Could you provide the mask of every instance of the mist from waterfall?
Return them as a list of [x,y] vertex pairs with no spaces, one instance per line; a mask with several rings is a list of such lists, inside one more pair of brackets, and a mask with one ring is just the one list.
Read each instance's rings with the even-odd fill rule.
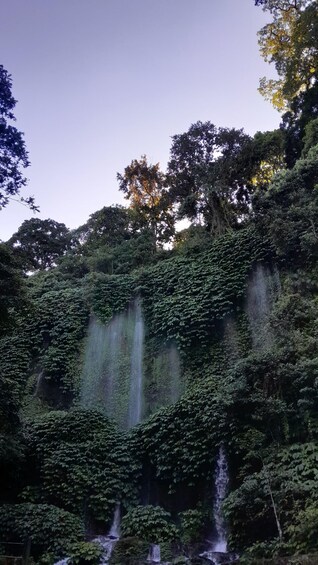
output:
[[163,344],[159,351],[152,352],[145,343],[145,331],[141,300],[137,298],[129,306],[126,311],[115,315],[106,326],[95,317],[91,317],[86,344],[81,380],[80,401],[81,406],[88,409],[100,410],[107,416],[114,419],[122,429],[128,429],[134,426],[161,407],[176,402],[179,398],[183,390],[181,379],[180,356],[175,344]]
[[125,312],[115,315],[106,326],[94,317],[90,322],[81,381],[81,392],[80,401],[83,408],[98,409],[102,411],[109,417],[115,419],[122,429],[126,429],[138,423],[142,419],[143,403],[143,356],[144,328],[140,300],[136,299]]
[[134,332],[132,346],[131,357],[130,380],[129,404],[128,425],[128,429],[141,421],[142,409],[142,398],[143,392],[142,388],[143,382],[143,356],[144,334],[144,327],[140,301],[137,301],[134,313],[135,320],[134,321]]
[[269,317],[275,297],[280,293],[280,281],[277,269],[272,270],[268,267],[258,263],[250,277],[247,290],[246,307],[246,312],[248,317],[251,334],[253,349],[262,350],[270,347],[273,343],[273,335],[269,325]]

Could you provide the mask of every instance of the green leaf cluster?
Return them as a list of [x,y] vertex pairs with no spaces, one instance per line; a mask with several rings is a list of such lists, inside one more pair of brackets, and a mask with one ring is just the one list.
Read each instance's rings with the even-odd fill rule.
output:
[[80,515],[93,518],[97,521],[110,524],[116,502],[122,500],[126,503],[132,502],[136,495],[135,484],[137,467],[133,462],[130,452],[123,436],[119,434],[114,424],[98,412],[74,409],[67,412],[50,412],[28,424],[25,433],[30,457],[38,470],[40,481],[41,498],[47,502],[61,507]]
[[56,558],[66,555],[71,545],[81,539],[84,534],[82,522],[80,518],[71,513],[53,505],[24,503],[25,504],[4,505],[0,506],[0,534],[2,540],[24,543],[30,537],[32,544],[32,554],[36,556],[45,553],[51,553]]
[[125,515],[122,521],[122,533],[123,537],[135,537],[139,539],[144,540],[150,543],[158,543],[166,541],[172,541],[178,538],[178,531],[175,525],[172,523],[170,514],[160,507],[158,506],[136,506]]

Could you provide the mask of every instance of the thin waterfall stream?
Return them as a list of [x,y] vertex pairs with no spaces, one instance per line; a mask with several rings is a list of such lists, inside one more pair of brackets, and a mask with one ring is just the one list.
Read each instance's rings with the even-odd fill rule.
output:
[[128,429],[142,421],[141,420],[142,410],[143,364],[144,327],[140,299],[136,303],[134,314],[134,328],[131,357],[130,378],[129,407],[128,422]]
[[156,544],[151,544],[149,554],[147,560],[147,562],[152,563],[161,563],[161,558],[160,545]]
[[[121,518],[120,507],[120,503],[117,503],[115,508],[113,520],[109,533],[105,536],[100,535],[93,539],[92,541],[99,544],[103,550],[103,553],[101,558],[100,565],[108,565],[113,550],[115,545],[120,537],[120,522]],[[58,561],[53,565],[67,565],[70,560],[70,556]]]
[[113,521],[111,527],[107,536],[98,536],[92,540],[98,543],[103,549],[103,553],[100,565],[107,565],[110,559],[113,550],[116,543],[120,537],[120,521],[121,517],[120,512],[120,503],[117,503],[114,513]]
[[215,538],[213,542],[210,542],[210,547],[200,555],[209,561],[214,565],[219,565],[236,561],[238,555],[228,552],[227,545],[227,529],[222,510],[222,505],[228,492],[229,482],[229,475],[226,451],[224,445],[222,444],[219,449],[214,478],[215,494],[214,496],[213,511],[215,534]]
[[223,445],[220,446],[215,475],[215,488],[216,488],[213,512],[217,537],[212,549],[213,552],[223,553],[227,553],[227,533],[226,526],[222,511],[222,504],[227,494],[229,482],[228,466],[225,449]]

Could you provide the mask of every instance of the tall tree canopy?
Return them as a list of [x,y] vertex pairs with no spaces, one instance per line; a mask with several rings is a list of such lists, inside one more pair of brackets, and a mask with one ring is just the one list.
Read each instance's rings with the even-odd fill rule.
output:
[[204,224],[212,234],[218,235],[236,223],[238,216],[242,216],[248,211],[249,194],[247,187],[246,167],[248,167],[248,148],[253,140],[241,130],[218,128],[210,122],[203,123],[199,121],[191,126],[187,132],[173,137],[168,166],[168,172],[171,199],[178,207],[178,218],[184,218]]
[[62,223],[56,222],[50,219],[42,220],[38,218],[34,218],[29,220],[25,220],[16,232],[7,243],[15,250],[15,255],[20,258],[20,261],[25,271],[42,270],[53,266],[58,258],[62,256],[71,246],[71,236],[67,227]]
[[160,170],[159,163],[153,165],[148,163],[145,155],[139,160],[133,160],[130,165],[126,167],[123,175],[119,174],[117,176],[120,190],[125,194],[125,198],[130,201],[130,207],[134,214],[135,218],[135,224],[140,226],[140,230],[147,229],[151,232],[155,243],[161,244],[169,241],[174,233],[174,220],[168,194],[166,177]]
[[79,241],[84,250],[88,250],[106,245],[111,247],[119,244],[123,241],[129,239],[131,234],[130,223],[130,217],[129,210],[123,206],[118,205],[114,206],[106,206],[92,214],[90,216],[87,222],[74,231],[74,235]]
[[262,28],[259,32],[259,44],[261,53],[266,62],[274,63],[278,76],[277,80],[262,78],[260,82],[260,92],[280,111],[290,109],[293,99],[301,93],[310,89],[317,83],[318,73],[318,8],[316,0],[255,0],[255,4],[261,6],[272,15],[273,20]]
[[[20,194],[20,190],[25,186],[27,181],[21,170],[29,165],[28,155],[22,133],[17,130],[11,123],[15,118],[13,112],[16,102],[11,92],[12,82],[11,77],[1,64],[0,67],[0,209],[6,206],[11,198]],[[36,210],[33,197],[20,197],[19,201],[24,203],[34,210]]]

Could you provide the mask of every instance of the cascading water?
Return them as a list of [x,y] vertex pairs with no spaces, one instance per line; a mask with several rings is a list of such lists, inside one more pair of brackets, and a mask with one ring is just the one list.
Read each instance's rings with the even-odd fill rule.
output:
[[148,396],[146,396],[146,405],[147,407],[146,416],[151,414],[160,407],[169,405],[175,403],[180,397],[183,391],[183,384],[181,378],[180,356],[177,347],[171,343],[168,345],[164,345],[160,351],[148,361],[145,377],[147,382],[151,383],[149,390]]
[[120,511],[120,503],[117,503],[116,506],[114,514],[113,522],[109,533],[109,537],[111,537],[119,539],[120,535],[120,522],[121,518]]
[[[107,536],[98,536],[91,541],[99,544],[103,550],[103,553],[101,558],[100,565],[108,565],[112,552],[116,543],[120,537],[120,503],[117,503],[114,513],[113,521],[111,527]],[[55,563],[54,565],[66,565],[70,562],[70,557],[67,557]]]
[[251,275],[248,283],[246,305],[246,312],[248,317],[251,333],[253,348],[261,350],[272,345],[273,341],[273,336],[268,323],[269,314],[270,314],[275,297],[280,293],[280,285],[279,274],[277,270],[270,270],[266,265],[258,264]]
[[215,492],[213,509],[213,513],[215,529],[215,540],[205,552],[200,555],[209,561],[214,565],[220,565],[236,561],[237,557],[235,554],[227,552],[227,531],[222,509],[222,505],[228,491],[229,479],[228,467],[226,453],[223,443],[219,450],[215,473]]
[[155,544],[151,544],[149,554],[147,560],[150,563],[161,563],[161,556],[160,549],[160,545]]
[[219,452],[216,469],[215,478],[215,485],[216,491],[213,512],[217,537],[216,541],[212,548],[212,552],[227,553],[227,534],[226,527],[222,511],[222,504],[227,494],[229,481],[228,468],[225,449],[223,445],[221,445]]
[[122,429],[128,429],[140,422],[144,416],[148,416],[160,407],[176,402],[180,396],[183,388],[181,380],[180,357],[175,344],[163,345],[161,351],[153,353],[145,344],[145,333],[141,300],[137,298],[129,306],[125,312],[115,315],[106,326],[93,316],[90,322],[85,351],[81,382],[80,402],[83,407],[89,409],[98,409],[117,422]]
[[142,418],[143,395],[143,357],[144,327],[140,300],[136,299],[125,312],[114,316],[107,326],[96,319],[92,318],[89,329],[81,381],[81,403],[84,408],[92,408],[102,410],[107,416],[115,419],[122,429],[126,429],[138,423]]
[[112,525],[109,532],[107,536],[99,536],[93,539],[93,542],[99,543],[103,550],[103,553],[100,565],[107,565],[110,559],[114,547],[120,536],[120,505],[121,504],[117,503],[114,514]]
[[140,300],[136,304],[134,315],[135,315],[134,332],[131,356],[130,379],[129,407],[128,422],[128,429],[141,421],[142,407],[143,364],[144,328]]

